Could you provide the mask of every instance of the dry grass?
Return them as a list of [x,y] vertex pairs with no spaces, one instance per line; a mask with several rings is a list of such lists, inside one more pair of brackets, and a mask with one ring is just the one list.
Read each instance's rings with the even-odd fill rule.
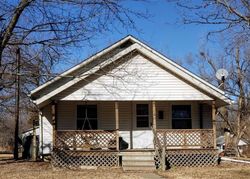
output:
[[220,165],[215,167],[194,168],[185,168],[187,167],[179,168],[173,168],[169,170],[166,172],[158,172],[159,175],[169,178],[188,179],[198,179],[202,178],[207,179],[239,179],[250,178],[250,164],[244,164],[228,163],[224,162]]
[[[63,179],[70,178],[68,179],[77,178],[89,179],[94,178],[105,178],[138,179],[143,178],[146,176],[150,176],[150,172],[124,172],[119,168],[99,168],[96,170],[88,170],[80,169],[76,170],[70,169],[64,169],[52,168],[50,164],[45,162],[34,162],[20,161],[16,162],[12,160],[0,160],[0,178],[23,178],[27,179],[34,178],[47,178],[45,179],[56,178]],[[158,173],[165,178],[176,178],[180,179],[199,178],[203,178],[214,179],[212,178],[235,179],[250,178],[250,165],[237,164],[227,163],[222,163],[221,165],[216,167],[198,168],[173,168],[169,170],[164,172],[158,171]]]
[[52,168],[50,164],[46,162],[34,162],[18,161],[18,162],[7,160],[9,161],[0,161],[0,178],[5,178],[3,179],[10,178],[16,178],[29,179],[33,178],[46,179],[54,178],[65,179],[75,179],[79,178],[84,179],[88,179],[95,178],[99,179],[106,178],[136,179],[142,179],[144,174],[143,172],[129,172],[125,173],[119,168],[99,168],[96,170],[88,170],[80,169],[76,170],[70,169],[64,169]]

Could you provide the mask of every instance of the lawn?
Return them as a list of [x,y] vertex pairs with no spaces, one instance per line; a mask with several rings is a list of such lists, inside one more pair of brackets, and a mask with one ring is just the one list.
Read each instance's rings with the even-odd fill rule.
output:
[[[63,169],[55,168],[51,167],[50,163],[44,162],[36,162],[18,161],[18,162],[8,159],[9,160],[3,159],[0,162],[0,178],[23,178],[27,179],[32,178],[47,178],[45,179],[53,178],[58,178],[62,179],[71,178],[84,178],[88,179],[95,178],[109,178],[134,179],[149,178],[152,176],[152,172],[143,172],[139,171],[133,172],[124,172],[119,168],[98,168],[97,170],[75,169]],[[198,168],[173,168],[164,172],[158,171],[154,173],[156,173],[164,178],[178,178],[182,179],[197,178],[207,178],[211,179],[214,178],[233,179],[250,178],[250,165],[237,164],[229,163],[223,163],[219,166],[214,167]]]
[[193,168],[188,168],[184,167],[180,168],[173,168],[165,172],[158,172],[161,176],[165,176],[166,178],[175,179],[173,178],[184,179],[191,179],[195,178],[196,179],[200,178],[209,179],[239,179],[250,178],[250,164],[238,164],[234,163],[222,162],[219,166],[213,167]]

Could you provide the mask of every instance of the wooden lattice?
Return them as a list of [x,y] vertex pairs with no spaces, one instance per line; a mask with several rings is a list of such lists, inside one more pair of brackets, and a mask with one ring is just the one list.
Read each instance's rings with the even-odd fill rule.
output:
[[118,131],[90,130],[83,131],[79,130],[71,130],[73,131],[68,130],[64,130],[62,131],[56,131],[55,136],[55,145],[54,147],[58,149],[75,150],[93,150],[93,149],[97,150],[110,149],[114,149],[116,148]]
[[79,151],[65,150],[55,149],[52,153],[52,165],[56,167],[72,167],[91,166],[118,166],[119,162],[119,157],[117,152],[109,151]]
[[170,167],[177,166],[194,167],[198,167],[213,166],[217,164],[218,156],[217,151],[214,149],[185,149],[181,150],[168,150],[166,154],[166,164],[170,166]]
[[210,148],[213,148],[213,140],[214,142],[213,134],[213,130],[211,129],[157,129],[157,136],[159,140],[162,147],[164,146],[168,148],[169,147],[184,147],[182,148],[189,147]]

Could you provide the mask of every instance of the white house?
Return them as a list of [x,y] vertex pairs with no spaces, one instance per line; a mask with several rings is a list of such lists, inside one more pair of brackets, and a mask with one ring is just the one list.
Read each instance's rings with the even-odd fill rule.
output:
[[[229,104],[229,100],[225,96],[224,92],[200,78],[130,35],[119,41],[51,80],[31,92],[31,97],[40,109],[40,151],[41,155],[53,153],[54,164],[63,165],[93,165],[107,165],[105,162],[89,163],[87,156],[92,156],[91,162],[94,155],[107,156],[113,156],[114,162],[108,165],[124,165],[128,152],[137,151],[150,151],[153,156],[162,153],[163,149],[167,150],[167,157],[172,151],[173,156],[177,154],[191,153],[195,152],[200,155],[209,154],[214,162],[216,145],[215,122],[214,124],[216,108]],[[121,150],[119,143],[119,136],[129,145],[127,149]],[[122,162],[118,163],[118,156],[122,157]]]

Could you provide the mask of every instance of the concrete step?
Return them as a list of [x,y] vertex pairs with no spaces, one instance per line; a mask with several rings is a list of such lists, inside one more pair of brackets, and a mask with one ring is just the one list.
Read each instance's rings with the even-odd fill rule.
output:
[[119,155],[126,156],[146,156],[144,155],[150,156],[154,156],[155,154],[155,152],[121,152],[121,154]]
[[155,152],[148,152],[141,151],[143,152],[124,152],[121,154],[122,158],[122,165],[124,170],[154,170],[156,169],[155,164],[154,158]]
[[125,160],[131,160],[135,161],[140,160],[154,160],[154,156],[122,156],[122,159]]
[[138,170],[149,171],[153,171],[157,168],[154,167],[144,166],[127,166],[123,167],[123,170],[126,171]]
[[122,166],[150,166],[155,167],[155,161],[149,160],[140,161],[132,160],[126,160],[124,161],[124,159],[122,162]]

